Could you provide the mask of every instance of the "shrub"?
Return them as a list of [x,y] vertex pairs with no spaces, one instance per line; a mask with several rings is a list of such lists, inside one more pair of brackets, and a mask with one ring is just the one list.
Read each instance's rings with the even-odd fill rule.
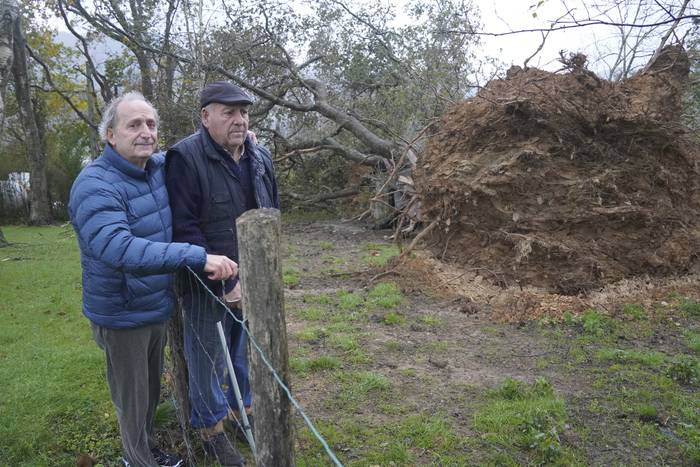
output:
[[697,300],[687,298],[683,298],[680,303],[679,308],[682,311],[692,316],[700,316],[700,302],[696,301]]
[[667,376],[682,384],[695,384],[700,382],[700,365],[695,358],[686,355],[682,355],[673,359],[667,371]]
[[588,309],[581,316],[580,320],[585,333],[595,336],[602,336],[608,331],[609,323],[607,319],[596,310]]

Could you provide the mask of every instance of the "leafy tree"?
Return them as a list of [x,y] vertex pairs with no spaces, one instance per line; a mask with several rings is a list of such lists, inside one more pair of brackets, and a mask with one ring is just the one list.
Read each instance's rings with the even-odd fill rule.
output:
[[[205,3],[183,3],[115,2],[97,1],[90,8],[80,2],[57,1],[67,25],[79,20],[95,34],[102,34],[124,45],[137,64],[143,93],[154,98],[163,118],[162,131],[166,145],[197,126],[196,96],[203,83],[227,77],[261,98],[253,113],[255,127],[274,144],[280,158],[292,173],[303,159],[320,158],[327,160],[339,157],[351,164],[362,164],[380,171],[390,168],[409,150],[410,142],[429,120],[439,114],[448,102],[467,96],[475,38],[444,32],[446,28],[473,28],[474,10],[466,0],[441,0],[434,2],[415,0],[410,7],[411,23],[398,24],[395,8],[377,0],[351,4],[336,0],[317,0],[308,4],[310,11],[302,11],[287,2],[272,0],[253,0],[223,3],[219,15],[207,23]],[[331,172],[348,164],[340,162]],[[336,187],[346,179],[335,179]],[[150,20],[141,20],[143,11]]]
[[26,49],[26,41],[21,16],[14,21],[13,34],[13,53],[14,57],[12,66],[13,82],[24,138],[24,142],[31,179],[29,222],[33,224],[49,224],[52,220],[51,209],[49,199],[46,172],[46,153],[44,143],[43,124],[42,115],[36,111],[30,90],[31,80]]
[[31,175],[30,223],[41,224],[50,222],[55,215],[65,219],[65,207],[70,186],[87,154],[92,129],[76,116],[87,111],[84,84],[79,83],[80,74],[75,69],[77,54],[55,40],[54,35],[33,21],[28,21],[26,36],[22,35],[23,46],[20,51],[16,46],[14,55],[22,60],[14,60],[15,78],[9,82],[9,89],[15,91],[7,95],[4,116],[4,130],[0,145],[4,156],[0,164],[0,176],[15,171],[29,171]]

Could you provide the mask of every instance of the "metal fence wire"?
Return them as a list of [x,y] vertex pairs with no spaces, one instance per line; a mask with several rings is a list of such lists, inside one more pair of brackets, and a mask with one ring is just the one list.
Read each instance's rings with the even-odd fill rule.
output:
[[[197,423],[209,420],[216,420],[221,418],[221,403],[225,404],[226,410],[234,422],[246,412],[240,395],[249,382],[235,368],[242,366],[240,351],[232,357],[229,352],[230,339],[239,335],[247,339],[247,349],[258,353],[270,376],[282,390],[315,438],[319,441],[333,465],[343,466],[283,380],[248,329],[247,320],[240,309],[233,310],[222,300],[223,282],[216,283],[203,278],[188,267],[177,276],[178,310],[184,336],[183,352],[188,363],[188,372],[197,371],[197,377],[190,379],[207,384],[188,384],[190,404],[195,405],[197,414],[193,427],[198,429]],[[189,465],[195,465],[196,461],[190,441],[186,440]],[[250,426],[246,418],[238,422],[245,428]],[[250,438],[249,443],[254,453],[256,443]],[[239,401],[233,408],[229,401]],[[246,351],[241,358],[246,359]],[[272,431],[276,427],[266,427]]]

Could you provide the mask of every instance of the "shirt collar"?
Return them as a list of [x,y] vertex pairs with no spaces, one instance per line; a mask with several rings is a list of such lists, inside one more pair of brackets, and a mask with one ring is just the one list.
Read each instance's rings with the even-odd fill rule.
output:
[[[222,157],[227,158],[232,158],[231,153],[222,146],[217,143],[211,136],[208,131],[207,128],[202,125],[201,128],[202,133],[206,136],[212,146]],[[241,150],[241,155],[240,159],[247,158],[247,151],[245,150],[246,142],[248,141],[248,137],[246,135],[246,139]]]

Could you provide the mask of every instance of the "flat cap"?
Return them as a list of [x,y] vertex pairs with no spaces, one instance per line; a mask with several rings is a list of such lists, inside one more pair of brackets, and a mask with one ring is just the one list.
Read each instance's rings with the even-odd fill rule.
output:
[[253,102],[250,96],[239,87],[231,83],[224,81],[216,81],[205,86],[200,95],[200,109],[211,103],[218,103],[230,105],[239,104],[252,104]]

